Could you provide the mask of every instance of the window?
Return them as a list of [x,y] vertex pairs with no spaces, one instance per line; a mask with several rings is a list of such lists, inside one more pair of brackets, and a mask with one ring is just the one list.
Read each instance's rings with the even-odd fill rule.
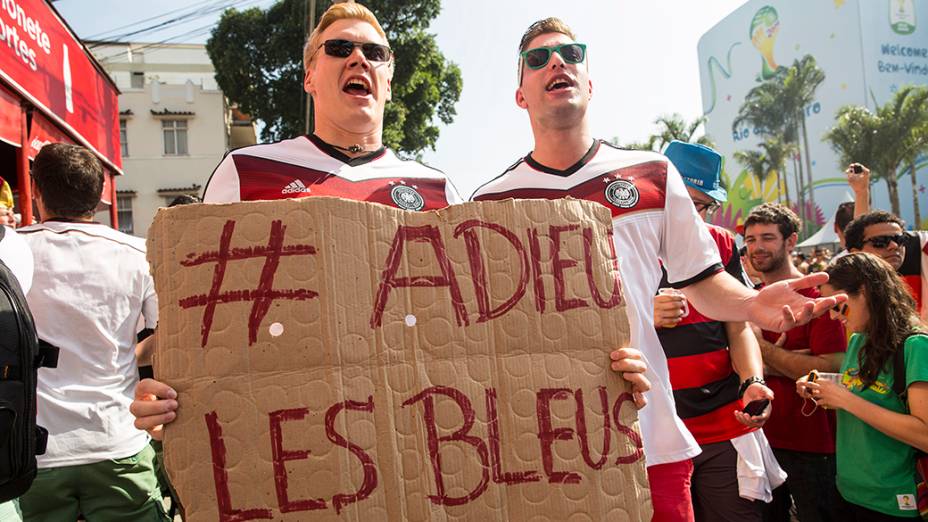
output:
[[134,89],[144,89],[144,80],[145,80],[143,72],[131,72],[131,80],[130,87]]
[[120,231],[127,234],[133,234],[134,229],[132,205],[134,194],[117,194],[117,215],[119,232]]
[[129,156],[128,148],[127,131],[127,119],[120,119],[119,130],[120,128],[120,136],[121,154],[123,158]]
[[171,156],[188,154],[187,132],[187,120],[162,120],[163,137],[164,147],[164,155],[169,155]]

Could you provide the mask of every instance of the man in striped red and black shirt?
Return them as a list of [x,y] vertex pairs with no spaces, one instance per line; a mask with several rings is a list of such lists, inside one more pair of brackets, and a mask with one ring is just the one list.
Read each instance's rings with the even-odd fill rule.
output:
[[[732,440],[759,429],[770,415],[770,405],[753,417],[740,411],[751,401],[773,400],[774,395],[762,380],[763,366],[758,343],[745,322],[722,322],[707,318],[690,304],[685,314],[685,296],[662,294],[654,298],[655,327],[667,358],[670,379],[677,413],[701,447],[702,453],[694,457],[691,490],[696,519],[719,521],[761,521],[763,504],[740,496],[737,469],[738,454]],[[727,198],[726,190],[720,186],[721,156],[712,149],[700,145],[673,141],[664,153],[678,169],[699,215],[703,220]],[[739,281],[746,279],[732,234],[725,229],[705,223],[718,251],[725,270]],[[661,289],[671,286],[666,271],[662,270]],[[740,382],[751,383],[741,390]]]

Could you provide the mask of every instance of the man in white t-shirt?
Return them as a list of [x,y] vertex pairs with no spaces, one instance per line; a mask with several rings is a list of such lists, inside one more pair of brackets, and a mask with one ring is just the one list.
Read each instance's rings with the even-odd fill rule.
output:
[[[819,274],[755,292],[723,271],[717,249],[696,212],[678,172],[666,158],[656,153],[620,150],[591,136],[586,111],[593,92],[583,44],[577,42],[567,25],[553,17],[531,25],[521,40],[516,103],[528,112],[535,140],[535,149],[497,178],[476,190],[473,200],[574,197],[600,202],[612,211],[616,247],[630,319],[632,345],[642,351],[648,362],[647,376],[654,388],[640,417],[656,521],[693,521],[689,484],[693,458],[700,448],[675,413],[666,358],[654,330],[651,301],[661,277],[659,258],[668,272],[670,285],[683,289],[688,299],[706,315],[722,321],[751,321],[782,332],[828,310],[836,301],[806,299],[794,289],[819,285],[828,279]],[[758,374],[741,382],[741,390],[764,384]]]
[[80,513],[88,520],[166,520],[153,467],[154,452],[149,445],[149,435],[135,428],[129,408],[137,382],[136,331],[141,318],[148,329],[157,326],[157,301],[145,253],[145,241],[92,221],[103,187],[103,167],[87,149],[73,145],[58,143],[44,146],[34,161],[32,176],[41,223],[18,230],[31,249],[36,263],[31,288],[26,297],[34,316],[39,337],[60,348],[57,369],[39,369],[37,387],[37,422],[50,431],[46,453],[37,458],[39,470],[31,489],[19,499],[25,520],[54,522],[76,520]]
[[[28,245],[11,227],[0,224],[0,259],[9,269],[17,280],[24,294],[28,292],[31,287],[34,263],[31,251]],[[0,503],[0,521],[7,522],[22,522],[22,516],[19,507],[18,498],[7,502]],[[2,222],[3,208],[0,204],[0,220]]]

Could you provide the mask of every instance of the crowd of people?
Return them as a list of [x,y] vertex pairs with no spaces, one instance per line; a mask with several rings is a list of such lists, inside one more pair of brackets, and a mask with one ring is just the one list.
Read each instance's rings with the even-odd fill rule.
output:
[[[472,195],[471,200],[575,197],[599,202],[611,210],[625,296],[632,313],[630,347],[604,347],[604,362],[629,383],[638,408],[655,521],[899,520],[917,518],[916,460],[928,447],[928,339],[923,325],[928,233],[907,231],[899,217],[869,208],[869,170],[850,167],[847,178],[858,199],[839,209],[844,251],[831,258],[826,250],[801,263],[792,261],[801,222],[783,205],[764,203],[746,217],[742,253],[731,233],[704,221],[728,197],[720,184],[721,157],[709,147],[672,142],[663,154],[618,149],[590,134],[588,108],[593,90],[584,46],[563,21],[551,17],[532,24],[519,41],[517,105],[528,112],[534,149]],[[137,375],[157,348],[157,301],[142,242],[92,221],[104,178],[98,160],[79,146],[56,144],[44,147],[33,163],[33,184],[41,222],[17,230],[29,249],[0,249],[0,256],[8,265],[31,250],[33,273],[21,276],[40,337],[62,349],[58,368],[39,370],[38,421],[49,429],[49,445],[31,489],[16,502],[0,505],[0,520],[166,520],[155,445],[183,399],[166,383]],[[305,90],[315,99],[314,134],[231,151],[205,185],[205,204],[329,195],[417,210],[438,209],[464,201],[441,172],[398,157],[382,144],[384,106],[392,92],[393,52],[376,17],[361,4],[336,3],[325,12],[304,47]],[[401,180],[419,188],[420,202],[412,209],[390,189]],[[312,193],[280,190],[296,178]]]

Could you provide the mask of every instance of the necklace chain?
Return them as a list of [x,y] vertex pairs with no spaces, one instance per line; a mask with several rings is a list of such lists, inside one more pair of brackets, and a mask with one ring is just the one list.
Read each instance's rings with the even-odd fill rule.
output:
[[367,153],[374,152],[376,150],[365,150],[362,146],[358,144],[354,144],[347,147],[343,147],[338,145],[330,144],[333,147],[342,151],[354,154],[363,153],[361,152]]

